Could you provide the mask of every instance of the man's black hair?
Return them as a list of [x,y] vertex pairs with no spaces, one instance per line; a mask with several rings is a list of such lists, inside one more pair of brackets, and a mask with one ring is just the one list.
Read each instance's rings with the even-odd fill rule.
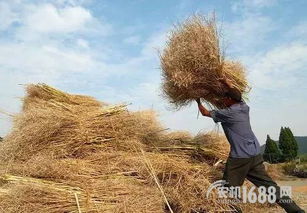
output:
[[235,101],[238,102],[242,101],[242,95],[240,91],[236,88],[229,88],[227,92],[225,93],[226,97],[229,97]]

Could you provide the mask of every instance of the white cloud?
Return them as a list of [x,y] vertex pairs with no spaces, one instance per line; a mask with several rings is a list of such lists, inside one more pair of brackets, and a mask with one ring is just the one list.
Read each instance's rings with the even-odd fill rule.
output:
[[166,42],[168,34],[166,31],[162,31],[155,33],[149,37],[143,48],[142,53],[144,56],[151,57],[157,57],[158,51],[163,49],[164,46]]
[[57,8],[51,4],[45,4],[41,5],[32,7],[25,18],[24,23],[24,27],[32,31],[42,33],[66,33],[78,31],[83,29],[86,24],[93,18],[89,11],[81,7],[77,6],[73,7]]
[[63,48],[61,49],[55,46],[47,46],[49,45],[42,46],[31,44],[14,44],[1,44],[0,49],[0,58],[1,72],[9,72],[13,70],[18,70],[22,73],[31,73],[36,74],[43,73],[47,75],[51,75],[56,73],[75,72],[81,72],[89,70],[93,67],[95,62],[90,55],[76,52],[78,51]]
[[272,6],[276,4],[277,0],[241,0],[237,1],[233,1],[231,5],[232,10],[238,17],[234,21],[228,22],[223,23],[222,28],[224,34],[223,37],[224,44],[226,48],[226,53],[228,53],[232,56],[233,55],[238,55],[241,57],[259,52],[260,51],[256,49],[260,46],[266,45],[269,38],[270,34],[280,27],[278,23],[269,16],[262,14],[262,8]]
[[62,3],[48,3],[41,2],[34,4],[35,3],[12,4],[18,12],[19,17],[18,22],[18,26],[15,30],[15,39],[21,41],[32,42],[30,41],[39,42],[37,41],[43,42],[47,39],[65,39],[78,35],[88,35],[105,37],[111,33],[112,29],[111,25],[104,21],[96,19],[91,13],[90,10],[77,4],[76,1],[71,1],[75,4],[69,4],[65,1]]
[[161,103],[161,99],[159,96],[160,91],[159,90],[160,82],[155,80],[156,81],[150,81],[140,83],[134,86],[135,87],[130,87],[117,90],[114,90],[114,88],[108,88],[108,95],[109,95],[108,99],[112,102],[124,102],[130,104],[129,108],[135,110],[153,108],[160,111],[162,108],[163,104]]
[[89,10],[76,4],[85,1],[71,0],[70,1],[62,0],[57,2],[62,5],[62,7],[49,3],[29,3],[23,2],[7,4],[7,6],[19,11],[18,25],[11,29],[11,37],[4,37],[0,39],[0,60],[1,72],[20,71],[20,74],[28,75],[30,73],[50,75],[57,73],[82,72],[87,71],[103,64],[94,57],[95,52],[88,50],[89,44],[86,38],[81,34],[77,34],[86,29],[86,35],[92,36],[96,29],[101,29],[101,25],[109,25],[106,23],[101,23],[92,16]]
[[16,13],[12,11],[12,9],[9,4],[8,4],[4,2],[0,2],[0,31],[2,30],[6,30],[12,23],[18,20],[17,14]]
[[159,66],[159,63],[158,50],[162,49],[165,44],[167,33],[164,31],[159,31],[161,32],[154,33],[150,36],[147,39],[142,45],[143,45],[138,55],[134,57],[127,57],[119,63],[115,64],[108,64],[108,68],[109,70],[113,70],[113,75],[115,76],[119,76],[129,74],[133,75],[133,74],[137,73],[141,75],[142,75],[142,72],[147,72],[151,70],[157,70]]
[[92,1],[93,0],[55,0],[54,3],[61,6],[78,6],[83,5]]
[[295,135],[306,135],[305,124],[306,118],[300,114],[307,108],[307,96],[306,92],[307,88],[306,84],[307,78],[306,68],[307,64],[306,58],[307,52],[307,44],[300,42],[294,41],[291,43],[282,44],[269,50],[265,53],[256,55],[249,55],[248,63],[250,72],[248,77],[252,85],[253,89],[250,95],[251,115],[251,121],[255,131],[261,142],[264,142],[267,134],[270,134],[273,138],[278,139],[279,130],[281,126],[290,126]]
[[140,36],[136,35],[132,35],[134,36],[130,36],[126,38],[122,41],[124,41],[124,43],[136,45],[140,43],[141,39]]
[[[285,91],[279,91],[280,97],[274,93],[269,97],[263,93],[259,94],[267,97],[260,101],[253,99],[250,104],[251,108],[251,112],[250,112],[252,127],[261,143],[265,142],[266,135],[268,134],[274,139],[278,140],[279,132],[281,126],[289,126],[292,130],[295,135],[301,135],[303,136],[307,134],[306,129],[306,117],[302,116],[302,112],[304,112],[307,107],[307,103],[303,97],[304,96],[293,97],[286,96],[283,101],[282,97]],[[292,93],[296,96],[295,91]],[[272,99],[269,102],[268,99]]]
[[290,29],[286,35],[292,38],[295,38],[299,40],[306,41],[305,38],[306,40],[307,34],[307,21],[303,22],[301,22],[293,27],[294,28]]
[[276,4],[277,2],[277,0],[242,0],[238,1],[234,1],[232,4],[232,7],[231,7],[234,12],[245,12],[243,13],[249,12],[253,10],[258,10],[265,7],[270,7]]
[[83,39],[77,39],[77,45],[83,48],[89,48],[89,45],[87,41]]
[[276,29],[272,20],[268,17],[252,14],[243,17],[233,22],[226,22],[223,26],[223,30],[225,34],[224,41],[225,39],[226,53],[233,53],[242,55],[247,54],[253,53],[255,51],[255,47],[259,46],[260,44],[264,43],[269,33]]
[[255,63],[250,66],[250,75],[249,77],[252,83],[258,88],[275,90],[279,90],[285,88],[297,87],[299,83],[303,81],[307,81],[307,75],[303,76],[300,74],[307,68],[306,54],[307,56],[307,45],[302,43],[298,43],[294,42],[294,43],[284,45],[276,47],[269,51],[265,54],[260,57],[254,59]]
[[244,0],[243,3],[247,6],[251,7],[255,7],[259,8],[271,6],[277,3],[277,0]]

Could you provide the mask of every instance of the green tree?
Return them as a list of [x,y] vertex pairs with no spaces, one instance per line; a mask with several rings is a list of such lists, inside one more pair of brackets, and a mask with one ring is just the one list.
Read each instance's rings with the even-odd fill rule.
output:
[[290,129],[288,128],[281,127],[279,138],[279,147],[282,153],[282,159],[285,161],[289,161],[295,158],[297,154],[297,143],[293,141],[295,141],[295,139]]
[[265,161],[272,163],[276,163],[280,161],[281,155],[280,150],[279,150],[277,145],[275,141],[271,139],[269,135],[267,135],[267,137],[265,149],[263,156]]
[[296,156],[297,158],[298,150],[298,144],[290,128],[288,127],[286,127],[285,130],[288,135],[291,140],[291,148],[292,146],[291,153],[291,157],[293,160]]

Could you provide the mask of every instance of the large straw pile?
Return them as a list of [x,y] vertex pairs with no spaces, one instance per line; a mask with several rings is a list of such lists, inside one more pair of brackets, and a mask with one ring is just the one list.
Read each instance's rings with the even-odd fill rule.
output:
[[243,66],[238,62],[224,60],[224,56],[220,46],[220,37],[218,33],[214,16],[210,19],[200,15],[196,15],[189,18],[182,23],[176,25],[171,32],[165,48],[162,53],[160,58],[163,78],[163,91],[165,96],[175,107],[179,108],[188,104],[196,98],[201,98],[216,107],[224,107],[220,100],[224,95],[227,89],[218,79],[224,77],[232,81],[234,86],[242,92],[247,92],[247,82],[245,78],[245,72]]
[[[229,149],[223,137],[214,134],[200,135],[194,138],[186,133],[166,133],[156,120],[153,111],[135,112],[128,112],[124,105],[111,106],[97,101],[90,97],[67,94],[45,85],[28,85],[22,113],[16,116],[13,129],[0,146],[0,212],[13,213],[30,213],[35,212],[44,213],[73,212],[211,212],[231,208],[227,205],[218,203],[214,194],[209,200],[204,197],[209,185],[213,181],[221,178],[221,168],[213,166],[220,159],[225,160]],[[243,205],[243,209],[255,210],[256,206]]]

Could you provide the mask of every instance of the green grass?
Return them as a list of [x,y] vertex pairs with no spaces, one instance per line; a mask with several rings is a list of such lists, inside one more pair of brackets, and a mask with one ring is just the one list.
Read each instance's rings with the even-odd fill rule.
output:
[[289,175],[293,175],[293,172],[296,166],[296,165],[295,161],[291,161],[291,162],[284,163],[282,166],[282,170],[283,169],[285,174]]
[[302,163],[306,163],[307,161],[307,153],[303,154],[301,154],[298,156],[300,159],[301,164]]

